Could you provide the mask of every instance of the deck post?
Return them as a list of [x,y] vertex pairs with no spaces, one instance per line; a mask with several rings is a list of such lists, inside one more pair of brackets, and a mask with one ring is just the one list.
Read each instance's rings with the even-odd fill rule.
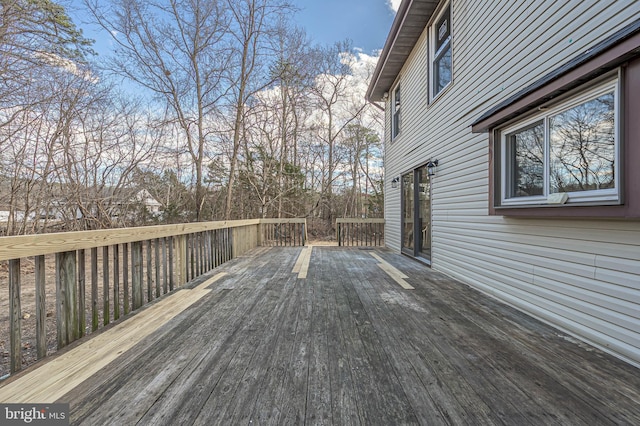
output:
[[237,245],[241,243],[241,239],[237,238],[238,228],[232,228],[231,231],[231,241],[236,242],[236,244],[232,244],[231,247],[232,258],[236,258],[238,255],[238,249]]
[[141,241],[131,243],[131,278],[132,288],[133,310],[140,308],[143,304],[143,269],[142,260],[143,256],[142,251],[144,249]]
[[58,348],[61,348],[76,340],[78,336],[78,305],[77,301],[76,252],[74,251],[56,253],[56,271],[57,305],[57,340]]
[[175,253],[177,272],[177,287],[181,286],[187,282],[187,271],[188,267],[187,258],[187,235],[179,235],[174,238],[175,246]]

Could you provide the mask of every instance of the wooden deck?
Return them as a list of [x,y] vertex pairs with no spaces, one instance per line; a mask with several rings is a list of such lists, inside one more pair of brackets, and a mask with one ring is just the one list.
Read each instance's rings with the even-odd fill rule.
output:
[[[293,247],[258,249],[219,267],[212,276],[193,283],[194,290],[180,290],[103,333],[11,379],[0,388],[0,402],[20,398],[20,392],[30,392],[33,398],[70,402],[72,424],[235,425],[240,424],[317,425],[321,424],[352,425],[448,424],[573,425],[640,424],[640,370],[599,351],[413,261],[390,251],[316,246],[312,250]],[[65,371],[57,383],[45,369],[56,364]],[[91,347],[91,362],[80,350]],[[98,339],[119,344],[91,344]],[[39,385],[44,393],[34,393]]]

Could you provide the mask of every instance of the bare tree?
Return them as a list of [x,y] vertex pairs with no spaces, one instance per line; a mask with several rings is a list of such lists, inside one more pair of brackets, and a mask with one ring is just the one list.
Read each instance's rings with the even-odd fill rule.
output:
[[370,161],[373,152],[380,149],[381,144],[379,135],[373,130],[362,125],[360,119],[359,122],[348,126],[345,130],[345,145],[348,155],[348,159],[345,164],[349,166],[349,171],[351,181],[349,189],[345,195],[344,209],[343,213],[345,217],[360,217],[368,214],[367,198],[371,192],[374,196],[379,194],[375,182],[376,168],[370,169]]
[[344,159],[340,156],[339,145],[344,136],[345,129],[362,114],[367,105],[360,93],[352,90],[353,65],[356,59],[347,43],[338,43],[329,48],[318,48],[317,53],[317,66],[318,73],[313,90],[313,94],[316,100],[317,113],[315,118],[316,122],[315,128],[322,152],[323,167],[320,197],[318,204],[322,211],[322,216],[328,223],[332,223],[335,216],[333,201],[333,186],[343,171],[339,166]]
[[232,132],[232,144],[225,212],[225,219],[231,219],[232,204],[238,159],[240,152],[242,137],[246,120],[247,106],[253,96],[267,87],[271,82],[268,70],[268,55],[273,52],[273,41],[280,31],[283,22],[282,17],[291,7],[287,0],[226,0],[226,5],[232,18],[229,30],[232,49],[232,66],[228,69],[231,83],[230,102],[233,117]]
[[214,136],[214,130],[208,124],[208,117],[217,116],[219,111],[218,103],[228,88],[222,81],[228,67],[229,51],[228,43],[223,40],[229,29],[229,20],[222,0],[174,0],[154,2],[139,0],[114,0],[109,8],[101,7],[98,1],[87,0],[87,5],[100,25],[114,35],[116,46],[115,55],[110,65],[111,70],[130,79],[153,94],[166,108],[166,124],[175,124],[180,130],[195,169],[195,192],[196,220],[203,220],[202,211],[205,200],[204,181],[204,169],[207,146]]
[[[56,180],[64,189],[64,204],[63,217],[68,229],[95,229],[142,224],[145,214],[144,208],[136,197],[139,191],[146,188],[137,186],[134,181],[135,171],[139,168],[154,161],[162,135],[151,126],[151,117],[136,104],[113,95],[110,91],[97,92],[91,103],[75,114],[76,120],[73,131],[66,135],[63,143],[64,147],[61,165],[55,169],[57,173]],[[59,193],[57,199],[62,198]]]
[[[10,175],[13,198],[9,202],[13,210],[10,215],[9,232],[16,233],[26,233],[37,232],[46,227],[47,212],[50,201],[50,177],[56,167],[56,156],[61,154],[63,137],[69,133],[74,116],[79,104],[84,102],[87,92],[91,90],[93,83],[81,76],[77,75],[66,67],[46,66],[32,69],[21,90],[22,100],[30,100],[18,108],[6,106],[1,110],[0,114],[11,114],[13,118],[0,128],[1,151],[5,154],[12,153],[9,157],[4,156],[3,160],[7,162],[4,171]],[[36,220],[41,216],[45,216],[45,224]]]

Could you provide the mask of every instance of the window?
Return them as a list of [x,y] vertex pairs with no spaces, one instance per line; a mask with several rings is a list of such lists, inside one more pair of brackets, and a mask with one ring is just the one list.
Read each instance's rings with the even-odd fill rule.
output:
[[400,85],[398,85],[394,91],[392,102],[392,140],[400,133],[401,120],[400,115]]
[[451,5],[448,4],[436,21],[432,31],[432,37],[434,41],[433,46],[434,56],[433,54],[432,73],[433,78],[432,91],[432,97],[437,96],[452,80],[452,50],[451,43],[452,39],[451,26]]
[[616,79],[579,94],[557,105],[546,108],[526,121],[522,121],[501,131],[501,206],[511,206],[539,204],[610,203],[620,201],[620,186],[618,121],[618,83]]

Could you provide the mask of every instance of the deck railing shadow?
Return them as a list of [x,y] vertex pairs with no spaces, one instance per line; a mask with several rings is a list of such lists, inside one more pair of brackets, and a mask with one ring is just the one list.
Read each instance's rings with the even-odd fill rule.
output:
[[[40,359],[84,336],[96,331],[211,270],[219,265],[261,245],[284,246],[300,246],[306,243],[306,219],[256,219],[237,221],[202,222],[197,223],[7,237],[0,237],[0,266],[5,268],[4,276],[0,276],[0,299],[7,308],[8,315],[0,316],[0,323],[4,328],[4,361],[0,367],[0,375],[17,372],[33,360]],[[35,317],[22,309],[26,302]],[[30,325],[28,334],[23,333],[23,323]],[[31,357],[26,356],[28,350],[35,351]]]

